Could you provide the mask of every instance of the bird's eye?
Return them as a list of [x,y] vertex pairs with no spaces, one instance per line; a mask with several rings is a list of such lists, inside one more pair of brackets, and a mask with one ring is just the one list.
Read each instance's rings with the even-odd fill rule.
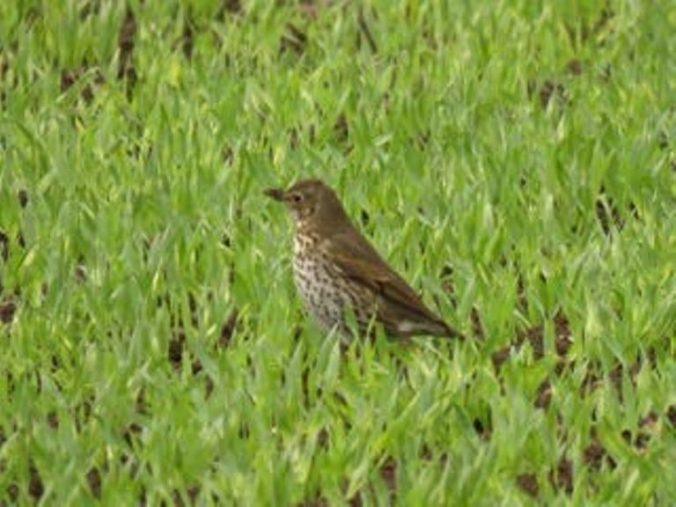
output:
[[303,199],[302,195],[297,193],[296,193],[292,195],[292,198],[293,202],[298,203],[302,201]]

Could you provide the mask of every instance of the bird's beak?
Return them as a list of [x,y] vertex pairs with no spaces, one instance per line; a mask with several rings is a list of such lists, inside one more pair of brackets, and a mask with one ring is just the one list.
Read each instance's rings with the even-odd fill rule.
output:
[[273,199],[279,201],[283,201],[286,193],[283,189],[276,188],[265,189],[264,194]]

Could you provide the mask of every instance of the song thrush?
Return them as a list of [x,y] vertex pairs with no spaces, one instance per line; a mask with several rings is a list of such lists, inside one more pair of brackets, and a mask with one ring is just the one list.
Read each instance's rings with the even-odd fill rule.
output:
[[453,329],[426,307],[414,290],[385,262],[371,245],[352,224],[335,192],[321,181],[313,179],[300,181],[287,190],[279,189],[267,189],[264,194],[288,206],[295,223],[293,267],[295,283],[306,308],[326,330],[336,328],[345,335],[349,334],[346,318],[347,311],[352,311],[361,332],[365,331],[373,318],[382,325],[389,336],[404,337],[422,334],[453,337],[461,337],[460,333]]

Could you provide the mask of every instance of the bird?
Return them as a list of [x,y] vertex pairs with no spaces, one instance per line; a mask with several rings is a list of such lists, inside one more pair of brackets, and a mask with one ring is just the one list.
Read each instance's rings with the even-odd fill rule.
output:
[[270,188],[264,191],[265,195],[286,205],[295,223],[293,246],[293,272],[295,284],[305,308],[325,331],[336,330],[344,336],[350,336],[350,313],[354,318],[361,334],[373,329],[372,321],[381,324],[387,336],[398,338],[407,338],[418,335],[425,335],[454,338],[462,338],[462,334],[447,324],[424,304],[419,295],[387,263],[353,224],[334,190],[320,179],[303,179],[287,189]]

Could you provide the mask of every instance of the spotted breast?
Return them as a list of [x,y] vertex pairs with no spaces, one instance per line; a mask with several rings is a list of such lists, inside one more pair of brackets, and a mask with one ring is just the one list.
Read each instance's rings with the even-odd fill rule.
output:
[[335,264],[331,263],[329,258],[324,252],[319,239],[316,235],[299,232],[295,235],[294,242],[293,271],[295,284],[303,302],[305,308],[325,331],[336,328],[342,335],[349,335],[349,330],[346,324],[346,312],[348,308],[352,310],[360,327],[365,327],[368,323],[370,316],[365,305],[360,304],[368,294],[357,294],[354,287],[349,284]]

